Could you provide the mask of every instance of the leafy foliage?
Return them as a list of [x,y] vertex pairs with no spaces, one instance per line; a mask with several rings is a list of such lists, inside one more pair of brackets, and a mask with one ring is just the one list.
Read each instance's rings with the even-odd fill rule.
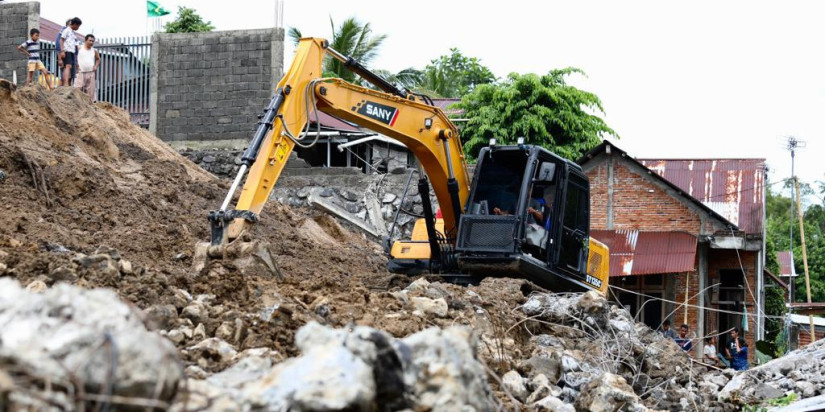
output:
[[180,33],[203,32],[210,32],[215,28],[209,21],[205,21],[196,13],[195,9],[181,6],[178,9],[178,17],[173,21],[165,24],[165,31],[168,33]]
[[441,97],[454,98],[461,97],[472,91],[477,85],[493,83],[496,79],[490,69],[482,65],[479,59],[465,56],[456,48],[450,48],[450,55],[444,55],[431,61],[422,72],[417,91]]
[[[330,44],[331,48],[358,61],[365,66],[376,57],[378,49],[386,38],[386,34],[376,35],[372,32],[370,23],[361,23],[355,17],[350,17],[337,26],[330,17],[330,22],[332,33]],[[356,82],[356,75],[345,67],[341,62],[326,55],[323,65],[324,76],[341,78],[349,82]],[[288,30],[288,36],[296,46],[302,34],[299,29],[293,27]]]
[[[776,250],[780,251],[793,249],[795,271],[798,275],[804,274],[803,260],[798,222],[795,208],[793,217],[791,211],[792,199],[773,192],[768,188],[766,209],[767,217],[767,241],[776,246]],[[803,212],[803,222],[805,234],[811,287],[812,301],[825,301],[825,208],[821,205],[812,205]],[[795,280],[795,301],[800,302],[807,301],[804,276],[798,276]],[[812,194],[813,190],[807,185],[801,184],[800,192],[804,194]],[[793,225],[794,235],[793,245],[790,244],[789,236],[791,225]],[[768,258],[770,263],[771,256],[769,252]]]
[[589,112],[604,112],[600,99],[595,94],[581,90],[567,84],[564,77],[575,73],[584,74],[581,70],[574,68],[556,69],[543,76],[532,74],[511,74],[501,83],[479,85],[469,94],[456,106],[465,110],[464,116],[469,120],[462,128],[465,151],[470,157],[476,157],[479,151],[492,138],[503,144],[515,143],[518,137],[523,136],[526,143],[540,145],[563,157],[574,160],[599,144],[605,135],[618,136],[601,118]]
[[[776,316],[783,317],[787,310],[786,307],[785,290],[778,285],[775,287],[769,287],[765,288],[765,313],[769,316]],[[766,318],[765,323],[766,332],[765,341],[776,342],[783,331],[784,324],[781,319],[773,318]],[[778,275],[780,268],[773,239],[769,236],[766,240],[766,268],[773,273]],[[783,348],[781,353],[785,353]]]

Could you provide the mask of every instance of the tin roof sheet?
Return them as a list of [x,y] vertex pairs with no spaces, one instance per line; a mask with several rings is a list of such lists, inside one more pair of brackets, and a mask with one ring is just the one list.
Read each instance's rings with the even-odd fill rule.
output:
[[728,220],[748,234],[762,234],[763,226],[765,159],[635,159],[645,166],[680,188],[685,192]]
[[606,244],[610,251],[610,276],[622,276],[687,272],[694,270],[697,238],[687,232],[622,230],[591,230],[591,236]]

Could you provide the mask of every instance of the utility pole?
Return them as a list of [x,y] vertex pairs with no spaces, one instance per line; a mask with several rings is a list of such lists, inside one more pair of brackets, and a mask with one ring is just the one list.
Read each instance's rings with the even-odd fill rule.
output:
[[[811,296],[809,274],[807,259],[806,246],[804,233],[803,214],[801,205],[798,180],[795,179],[796,196],[796,200],[798,215],[803,261],[804,269],[807,300],[808,304],[812,304]],[[809,314],[811,342],[812,343],[816,340],[815,327],[812,314]]]
[[[789,343],[791,342],[792,324],[790,320],[790,315],[794,313],[793,304],[795,300],[795,286],[794,253],[793,249],[794,239],[793,235],[794,201],[795,186],[791,184],[791,196],[789,220],[789,234],[790,232],[789,245],[791,273],[789,280],[789,287],[788,296],[789,300],[788,315],[785,324],[786,336]],[[796,182],[795,171],[795,151],[799,148],[805,147],[805,142],[798,139],[792,136],[787,136],[786,149],[790,151],[791,157],[791,179]],[[785,349],[790,351],[790,343]]]
[[[799,148],[805,148],[806,143],[790,135],[787,139],[786,149],[790,151],[791,157],[791,178],[794,182],[796,180],[795,173],[795,151]],[[793,247],[794,242],[793,231],[793,219],[795,215],[794,210],[794,192],[795,188],[792,184],[791,189],[790,216],[789,233],[790,231],[789,247],[791,258],[791,265],[793,268],[794,262],[794,256]],[[792,271],[789,286],[789,303],[793,303],[795,299],[795,279]],[[793,308],[790,308],[789,312],[793,313]]]

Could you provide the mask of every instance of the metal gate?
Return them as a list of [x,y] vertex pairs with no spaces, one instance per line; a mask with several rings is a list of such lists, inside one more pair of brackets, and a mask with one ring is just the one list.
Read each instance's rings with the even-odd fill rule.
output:
[[[105,38],[96,39],[95,47],[99,52],[101,59],[101,63],[96,75],[96,100],[108,102],[124,109],[130,113],[131,121],[143,127],[148,129],[150,114],[149,108],[150,96],[151,61],[151,39],[148,35],[140,37],[127,37]],[[41,41],[41,57],[47,70],[60,78],[62,74],[58,66],[55,46],[52,42]]]

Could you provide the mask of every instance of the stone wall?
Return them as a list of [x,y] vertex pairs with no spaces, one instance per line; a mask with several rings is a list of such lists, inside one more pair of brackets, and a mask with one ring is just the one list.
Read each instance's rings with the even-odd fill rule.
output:
[[18,84],[25,83],[27,74],[26,57],[15,48],[28,38],[30,29],[39,27],[39,16],[40,6],[38,2],[23,2],[21,3],[0,3],[0,78],[12,80],[16,71]]
[[227,147],[242,148],[256,129],[257,117],[267,105],[283,72],[283,29],[258,29],[254,30],[224,31],[204,33],[156,33],[152,39],[151,119],[150,130],[160,138],[176,145]]

